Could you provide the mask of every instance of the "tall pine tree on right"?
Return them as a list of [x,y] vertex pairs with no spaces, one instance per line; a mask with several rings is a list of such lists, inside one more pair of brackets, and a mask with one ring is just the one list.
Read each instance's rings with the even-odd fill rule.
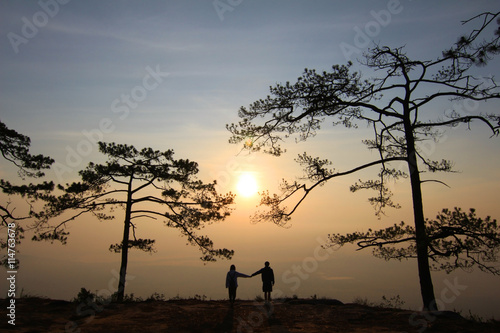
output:
[[438,310],[431,276],[432,260],[435,267],[449,270],[476,266],[491,273],[498,274],[499,270],[492,265],[497,261],[500,244],[500,231],[495,220],[489,217],[482,219],[477,217],[473,209],[467,213],[459,209],[442,211],[434,221],[424,217],[422,184],[426,182],[443,182],[435,179],[426,179],[422,172],[454,172],[452,161],[430,159],[420,147],[426,140],[438,140],[447,128],[479,123],[494,137],[498,137],[500,126],[499,112],[466,114],[457,110],[450,112],[437,112],[436,107],[440,101],[456,100],[477,103],[500,99],[500,90],[493,76],[481,77],[473,75],[476,66],[485,66],[499,53],[500,13],[484,12],[461,23],[472,27],[467,35],[463,36],[433,60],[416,60],[407,55],[404,48],[376,45],[365,53],[361,65],[369,69],[373,76],[366,77],[354,70],[351,61],[344,65],[334,65],[331,71],[319,73],[307,68],[295,83],[277,84],[270,88],[270,95],[238,110],[240,122],[226,125],[231,134],[230,143],[240,143],[252,137],[252,145],[245,148],[254,151],[262,151],[277,156],[285,153],[280,144],[286,138],[295,136],[298,141],[305,141],[330,124],[352,128],[365,124],[373,129],[373,137],[362,142],[374,152],[372,161],[344,170],[335,170],[330,160],[311,156],[305,152],[295,160],[303,166],[305,173],[304,182],[282,181],[280,194],[262,193],[261,205],[268,208],[254,215],[254,219],[271,221],[281,226],[286,224],[311,191],[335,178],[375,168],[379,170],[375,179],[361,180],[350,187],[353,192],[363,189],[373,190],[376,194],[369,199],[378,216],[388,207],[400,208],[393,200],[388,182],[409,177],[413,208],[413,226],[402,224],[381,230],[343,235],[330,235],[330,246],[357,243],[361,248],[374,247],[376,255],[389,259],[416,258],[417,262],[423,308],[429,310]]

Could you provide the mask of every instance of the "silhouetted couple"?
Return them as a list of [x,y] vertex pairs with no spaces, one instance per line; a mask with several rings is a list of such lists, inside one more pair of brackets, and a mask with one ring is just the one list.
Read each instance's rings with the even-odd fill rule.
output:
[[269,262],[265,261],[265,267],[264,267],[256,272],[249,276],[245,274],[237,272],[235,265],[231,265],[230,270],[227,274],[226,279],[226,288],[228,288],[229,298],[231,305],[233,304],[236,298],[236,291],[238,286],[237,279],[238,277],[242,277],[247,278],[255,276],[261,274],[263,285],[262,289],[264,293],[265,302],[269,302],[271,300],[271,296],[272,288],[275,282],[273,270],[270,266]]

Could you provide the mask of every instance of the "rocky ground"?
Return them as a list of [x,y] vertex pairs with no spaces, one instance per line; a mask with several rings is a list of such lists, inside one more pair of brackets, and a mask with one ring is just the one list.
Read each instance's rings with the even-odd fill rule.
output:
[[71,302],[37,298],[24,298],[16,300],[15,327],[8,323],[7,300],[0,300],[0,313],[2,320],[0,327],[2,332],[122,332],[291,332],[473,332],[500,332],[500,322],[479,323],[464,319],[457,314],[449,312],[437,314],[394,309],[372,307],[355,304],[346,304],[333,300],[303,300],[299,299],[276,301],[269,305],[254,301],[239,301],[232,307],[225,301],[181,300],[163,301],[159,300],[135,302],[101,304],[92,302]]

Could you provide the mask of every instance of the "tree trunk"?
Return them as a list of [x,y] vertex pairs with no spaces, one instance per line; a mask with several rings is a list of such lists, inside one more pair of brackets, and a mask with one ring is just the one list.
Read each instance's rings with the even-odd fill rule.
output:
[[122,302],[124,298],[125,291],[126,275],[128,259],[129,239],[130,229],[130,225],[132,202],[132,176],[128,185],[127,198],[127,202],[126,206],[124,224],[124,228],[121,252],[121,261],[119,281],[117,295],[117,302]]
[[408,117],[405,122],[405,131],[407,148],[408,164],[409,168],[412,194],[413,207],[416,236],[417,258],[419,279],[420,283],[421,294],[423,302],[423,310],[438,311],[437,307],[429,264],[428,249],[428,238],[425,229],[425,221],[424,217],[422,196],[420,175],[417,163],[417,158],[415,150],[415,142],[410,122]]

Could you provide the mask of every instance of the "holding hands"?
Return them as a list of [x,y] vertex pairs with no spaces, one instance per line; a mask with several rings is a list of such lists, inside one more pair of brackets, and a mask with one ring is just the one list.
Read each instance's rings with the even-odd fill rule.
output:
[[263,282],[262,290],[264,293],[266,303],[271,300],[271,293],[275,282],[273,270],[270,266],[269,262],[265,262],[265,267],[257,271],[249,276],[249,275],[237,272],[235,265],[231,265],[230,270],[227,274],[226,279],[226,287],[229,291],[229,298],[232,305],[236,298],[236,290],[238,286],[237,279],[239,277],[249,278],[260,274]]

